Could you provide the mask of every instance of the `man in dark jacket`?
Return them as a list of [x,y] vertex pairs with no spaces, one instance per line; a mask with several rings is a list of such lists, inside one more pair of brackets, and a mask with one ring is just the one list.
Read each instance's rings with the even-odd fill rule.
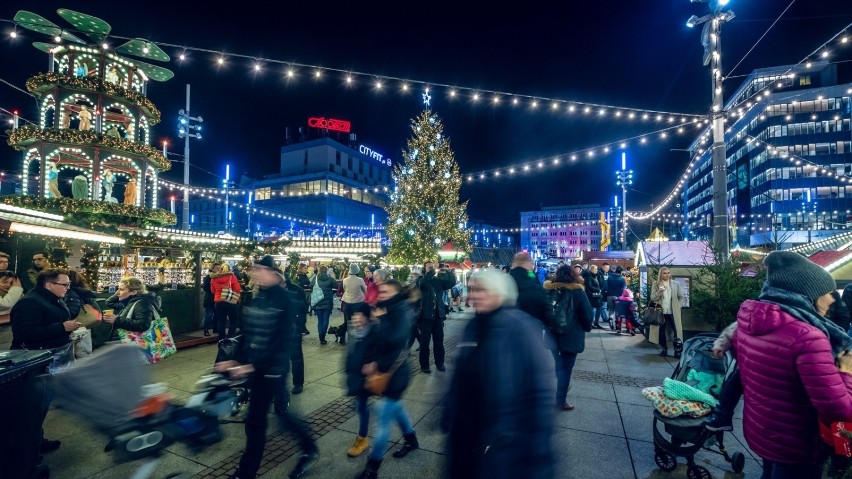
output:
[[515,255],[511,269],[509,274],[515,282],[518,290],[518,300],[517,307],[540,321],[545,328],[549,325],[550,306],[548,300],[546,292],[533,271],[534,263],[529,253],[521,252]]
[[[12,309],[10,313],[12,328],[12,349],[52,349],[68,345],[70,341],[70,333],[79,328],[80,324],[71,318],[69,310],[62,300],[70,286],[70,280],[66,274],[54,269],[41,270],[36,278],[35,285]],[[61,441],[44,439],[42,431],[41,452],[48,452],[58,449]],[[47,396],[42,407],[42,423],[49,409],[51,397]]]
[[[226,361],[217,363],[214,369],[218,372],[228,372],[233,377],[243,377],[252,373],[249,410],[245,421],[246,447],[238,468],[232,479],[255,478],[261,462],[266,441],[267,412],[275,397],[287,397],[286,381],[289,370],[295,327],[288,313],[289,298],[281,283],[281,272],[275,267],[273,258],[268,254],[252,266],[251,273],[253,283],[259,286],[259,291],[244,308],[243,320],[243,336],[237,356],[239,361]],[[278,417],[281,428],[293,432],[299,440],[303,453],[289,477],[294,478],[302,477],[308,469],[318,459],[318,449],[303,422],[288,411],[281,411]]]
[[203,323],[203,332],[204,336],[210,336],[210,329],[214,327],[215,307],[214,296],[211,285],[212,274],[219,274],[221,271],[221,263],[217,262],[212,264],[208,274],[203,278],[202,289],[204,293],[203,306],[205,311]]
[[608,320],[611,328],[614,327],[614,322],[610,322],[614,317],[615,299],[620,297],[623,291],[626,286],[626,282],[622,274],[623,270],[622,266],[617,266],[614,272],[611,272],[607,280],[606,286],[607,296]]
[[302,341],[303,333],[306,329],[306,320],[308,305],[303,289],[299,286],[293,283],[285,275],[284,280],[284,286],[289,296],[291,310],[289,315],[295,322],[294,326],[293,349],[291,354],[292,374],[293,385],[292,394],[299,394],[303,391],[304,383],[304,359],[302,345]]
[[607,285],[610,274],[610,265],[608,262],[604,262],[598,271],[598,282],[601,288],[602,299],[603,299],[599,312],[595,320],[598,324],[601,318],[607,321],[609,320],[608,301]]
[[457,280],[451,273],[444,271],[436,273],[433,262],[427,262],[424,266],[423,275],[418,281],[418,285],[421,295],[421,313],[417,324],[419,335],[420,352],[419,356],[421,371],[425,373],[432,373],[429,366],[430,338],[433,342],[435,363],[438,371],[445,371],[444,361],[445,357],[443,322],[446,317],[446,309],[442,301],[442,292],[451,289]]

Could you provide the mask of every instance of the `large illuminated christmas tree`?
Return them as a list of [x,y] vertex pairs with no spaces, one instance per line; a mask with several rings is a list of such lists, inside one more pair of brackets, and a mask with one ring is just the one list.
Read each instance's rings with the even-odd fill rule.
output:
[[470,232],[466,229],[467,217],[467,202],[459,203],[459,193],[462,181],[449,140],[443,133],[443,126],[438,116],[428,108],[412,121],[413,136],[407,141],[407,150],[402,151],[404,162],[394,168],[395,190],[391,196],[391,203],[388,208],[389,218],[386,231],[391,243],[389,255],[392,262],[404,264],[416,264],[435,259],[440,248],[448,242],[452,242],[456,250],[462,254],[467,251],[470,243]]

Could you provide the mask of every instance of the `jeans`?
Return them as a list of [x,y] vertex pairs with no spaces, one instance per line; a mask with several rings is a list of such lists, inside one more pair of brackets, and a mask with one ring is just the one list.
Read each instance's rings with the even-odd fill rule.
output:
[[433,320],[421,320],[418,324],[419,334],[418,338],[420,346],[419,359],[421,369],[429,369],[430,345],[430,338],[433,342],[434,356],[436,366],[444,366],[445,355],[443,323],[443,319],[437,318]]
[[781,463],[763,460],[763,473],[760,479],[820,479],[822,476],[822,467],[818,464],[797,464]]
[[[232,337],[236,335],[238,306],[224,301],[215,303],[216,332],[220,340],[228,337]],[[226,333],[226,326],[229,322],[229,328],[227,328],[227,336]]]
[[376,401],[375,405],[377,416],[377,421],[373,447],[368,458],[375,461],[381,461],[387,448],[391,423],[395,418],[404,434],[413,434],[414,430],[400,400],[394,400],[386,397],[382,397]]
[[292,380],[294,386],[303,386],[305,378],[304,373],[304,359],[302,347],[302,336],[301,331],[296,331],[293,343],[293,349],[290,358],[292,369]]
[[318,332],[319,338],[321,341],[325,340],[326,335],[328,331],[331,312],[331,309],[319,309],[315,311],[317,315]]
[[607,315],[607,322],[610,322],[611,318],[614,319],[615,313],[615,300],[618,298],[615,296],[608,296],[606,301]]
[[[285,386],[286,376],[267,377],[257,370],[251,379],[249,406],[248,414],[245,421],[246,447],[239,464],[239,476],[255,478],[260,465],[267,438],[267,430],[268,410],[275,397],[282,398],[289,397]],[[317,452],[317,447],[304,423],[288,411],[282,411],[277,416],[280,428],[292,432],[297,438],[304,453]]]
[[673,340],[677,338],[677,332],[673,314],[663,314],[665,321],[663,325],[659,326],[659,343],[662,350],[668,350],[667,342],[667,338],[671,338]]
[[205,307],[205,310],[203,322],[203,329],[206,331],[214,328],[215,310],[215,306]]
[[599,319],[601,316],[601,307],[592,307],[592,311],[593,315],[592,314],[593,320],[593,325],[598,325],[599,323]]
[[598,324],[598,318],[602,318],[605,322],[609,320],[608,305],[608,301],[604,298],[600,307],[598,310],[598,317],[595,318],[595,323]]
[[362,393],[356,396],[356,409],[359,420],[359,424],[358,435],[362,437],[367,437],[369,424],[369,418],[370,416],[368,404],[368,396]]
[[741,398],[744,393],[738,366],[736,366],[729,377],[724,382],[719,393],[719,402],[714,411],[717,416],[726,420],[727,422],[731,422],[734,414],[734,411]]
[[574,366],[577,358],[577,353],[573,353],[564,351],[554,351],[554,355],[556,360],[557,384],[557,390],[556,405],[560,406],[566,402],[568,389],[569,389],[572,372]]

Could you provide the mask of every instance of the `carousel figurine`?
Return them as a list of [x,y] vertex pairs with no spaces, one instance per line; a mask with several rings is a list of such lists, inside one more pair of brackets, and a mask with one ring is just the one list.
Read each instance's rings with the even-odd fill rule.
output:
[[88,66],[84,63],[76,67],[75,71],[75,75],[78,77],[86,77],[88,74]]
[[105,81],[109,83],[111,83],[115,85],[119,85],[120,79],[116,68],[112,67],[105,75]]
[[114,125],[110,125],[107,130],[106,135],[107,137],[121,138],[121,136],[119,132],[117,127]]
[[124,205],[135,205],[136,203],[137,189],[135,180],[131,179],[125,184],[124,199]]
[[46,177],[48,181],[48,187],[47,198],[59,198],[63,196],[59,190],[59,183],[58,178],[59,172],[54,162],[48,162],[47,164]]
[[86,105],[81,105],[79,115],[79,120],[80,120],[78,128],[81,131],[87,131],[91,129],[91,122],[92,116],[88,109]]
[[78,175],[73,179],[72,184],[72,194],[73,198],[78,199],[87,199],[89,196],[89,186],[87,177],[83,175]]
[[104,194],[103,201],[109,202],[116,203],[118,202],[116,198],[112,196],[113,188],[115,184],[115,178],[113,172],[110,170],[106,170],[104,176],[102,180],[102,184],[104,189]]

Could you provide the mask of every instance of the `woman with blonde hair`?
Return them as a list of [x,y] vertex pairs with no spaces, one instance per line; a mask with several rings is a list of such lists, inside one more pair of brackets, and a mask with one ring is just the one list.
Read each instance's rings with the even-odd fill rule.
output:
[[668,345],[670,341],[673,345],[675,358],[679,358],[682,350],[683,332],[681,317],[681,303],[684,297],[680,283],[671,279],[671,270],[667,267],[662,267],[659,271],[658,276],[651,286],[650,295],[650,300],[658,305],[662,310],[664,321],[663,325],[651,325],[649,331],[649,341],[660,346],[661,350],[660,355],[664,357],[668,355]]
[[153,293],[148,292],[141,280],[135,277],[131,277],[120,280],[116,293],[105,301],[109,308],[120,309],[116,306],[121,305],[120,313],[103,314],[103,321],[113,325],[112,339],[118,339],[116,329],[123,329],[128,331],[139,332],[147,331],[154,319],[155,313],[161,313],[161,299]]

